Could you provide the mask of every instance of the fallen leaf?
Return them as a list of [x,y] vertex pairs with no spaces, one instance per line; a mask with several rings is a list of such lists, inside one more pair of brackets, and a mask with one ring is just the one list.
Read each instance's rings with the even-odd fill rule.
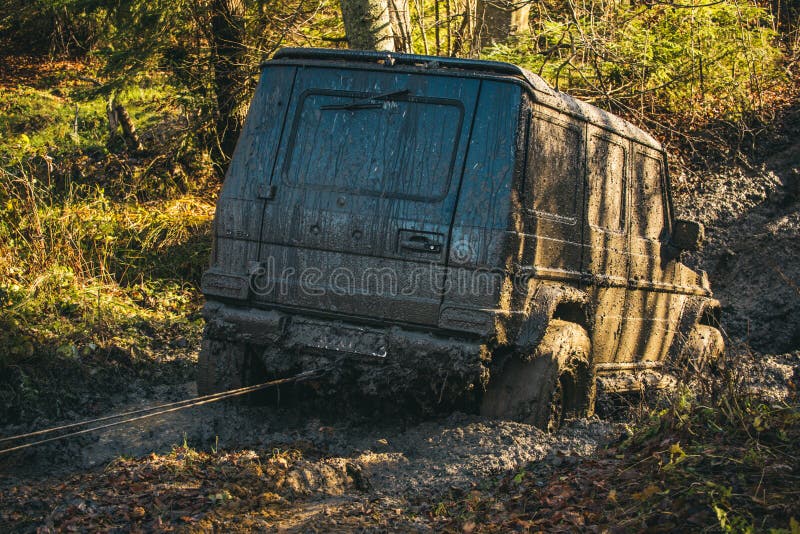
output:
[[640,492],[634,493],[632,496],[635,500],[642,501],[646,500],[650,498],[661,491],[659,487],[655,484],[651,484],[644,489]]

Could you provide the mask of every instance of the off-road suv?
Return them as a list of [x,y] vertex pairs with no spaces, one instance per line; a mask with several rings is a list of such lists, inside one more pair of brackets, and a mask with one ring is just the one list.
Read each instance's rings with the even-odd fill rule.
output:
[[652,137],[620,118],[556,91],[527,70],[505,63],[359,51],[284,49],[266,62],[217,205],[211,266],[202,278],[207,325],[199,363],[198,390],[204,394],[312,369],[325,369],[313,386],[322,394],[358,393],[362,399],[408,401],[426,410],[442,409],[463,398],[473,399],[485,414],[526,420],[545,427],[566,414],[592,411],[596,380],[619,387],[633,373],[688,359],[714,357],[724,346],[715,322],[719,304],[712,298],[707,278],[681,264],[681,251],[697,249],[703,233],[700,224],[673,219],[665,152]]

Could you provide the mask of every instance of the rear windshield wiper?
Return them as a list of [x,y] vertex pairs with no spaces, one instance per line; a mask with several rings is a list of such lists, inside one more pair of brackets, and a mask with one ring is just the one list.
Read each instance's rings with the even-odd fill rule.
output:
[[383,104],[377,101],[385,100],[404,95],[411,92],[407,89],[400,90],[391,92],[363,98],[344,104],[337,104],[321,106],[320,110],[348,110],[361,109],[380,108]]

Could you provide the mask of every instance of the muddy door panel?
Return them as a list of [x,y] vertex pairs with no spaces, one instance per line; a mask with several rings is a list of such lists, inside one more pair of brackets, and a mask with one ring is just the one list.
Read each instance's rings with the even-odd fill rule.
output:
[[618,352],[621,361],[641,360],[658,361],[664,357],[674,336],[686,295],[676,294],[676,257],[671,253],[666,244],[668,214],[665,193],[665,181],[662,156],[658,153],[650,151],[634,145],[630,192],[629,290],[625,310],[625,318]]
[[264,202],[259,198],[261,190],[269,187],[269,180],[275,160],[294,79],[296,67],[275,66],[264,69],[252,102],[249,113],[230,165],[218,200],[214,226],[215,248],[212,264],[207,275],[203,277],[203,291],[209,296],[243,299],[248,297],[248,265],[258,259],[259,243]]
[[[520,113],[520,87],[503,82],[483,81],[475,117],[454,220],[449,254],[447,284],[439,325],[444,328],[487,334],[496,326],[492,312],[498,308],[513,309],[512,298],[520,296],[512,292],[508,282],[508,266],[519,263],[521,254],[519,240],[523,230],[520,224],[514,226],[514,232],[508,231],[510,217],[519,223],[519,197],[512,183],[516,162]],[[508,294],[500,295],[504,289]]]
[[437,290],[444,278],[452,218],[480,81],[402,73],[313,68],[298,71],[288,113],[287,123],[272,178],[271,198],[266,200],[261,236],[260,263],[269,269],[263,285],[274,289],[261,291],[254,297],[261,302],[319,309],[380,319],[385,317],[421,324],[437,324],[442,292]]
[[527,209],[529,233],[534,234],[536,239],[535,257],[533,263],[537,277],[556,280],[566,280],[578,283],[581,278],[583,199],[583,179],[585,162],[584,139],[584,123],[564,116],[554,116],[553,112],[534,108],[531,115],[526,165],[526,177],[524,187],[524,202]]
[[628,181],[628,141],[589,125],[587,133],[587,186],[586,223],[587,249],[584,254],[584,275],[590,280],[596,304],[593,332],[593,358],[599,363],[616,361],[618,344],[626,298],[628,274],[628,261],[626,223],[626,185]]

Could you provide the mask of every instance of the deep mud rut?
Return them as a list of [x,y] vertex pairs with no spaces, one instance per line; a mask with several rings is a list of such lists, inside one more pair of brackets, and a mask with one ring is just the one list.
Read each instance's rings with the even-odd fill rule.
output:
[[[257,448],[263,450],[301,445],[327,457],[340,457],[356,461],[364,467],[374,491],[391,493],[458,486],[489,473],[507,470],[544,456],[556,449],[588,454],[615,431],[616,425],[596,418],[571,421],[557,434],[547,434],[529,425],[458,413],[436,420],[410,422],[398,420],[359,420],[350,417],[328,422],[303,413],[263,406],[246,406],[227,401],[196,407],[29,449],[0,460],[0,477],[16,476],[37,477],[57,473],[61,474],[101,466],[119,456],[139,456],[154,452],[168,452],[171,447],[186,444],[198,448]],[[119,407],[120,412],[196,395],[194,383],[187,383],[175,388],[159,388],[153,398]],[[2,435],[12,433],[10,427]]]
[[[431,507],[444,495],[470,492],[508,472],[522,469],[532,462],[550,462],[554,465],[572,461],[575,456],[586,456],[626,434],[624,423],[594,418],[569,421],[555,434],[547,434],[529,425],[457,413],[444,418],[422,421],[392,419],[366,420],[360,416],[339,417],[331,420],[319,419],[309,414],[266,406],[251,406],[225,401],[181,411],[0,457],[0,490],[23,483],[55,486],[75,473],[101,470],[117,457],[144,457],[152,452],[165,453],[182,444],[204,451],[230,451],[251,450],[265,460],[275,450],[299,449],[304,457],[290,467],[282,483],[286,505],[279,515],[263,522],[263,528],[299,531],[311,529],[348,530],[348,526],[363,528],[371,511],[379,511],[383,519],[376,527],[384,531],[394,510],[399,510],[392,530],[428,530],[429,524],[415,522],[414,508]],[[800,376],[800,352],[778,356],[760,356],[748,359],[750,385],[777,401],[790,395]],[[197,393],[193,381],[177,387],[157,387],[141,398],[118,406],[117,412],[193,397]],[[0,435],[9,435],[21,429],[5,428]]]
[[[408,508],[409,504],[451,491],[468,491],[480,481],[539,460],[559,462],[565,457],[593,454],[597,447],[621,435],[623,426],[595,418],[570,421],[556,434],[547,434],[529,425],[457,413],[441,419],[415,422],[396,420],[363,421],[352,417],[327,422],[305,414],[263,406],[247,406],[225,401],[214,404],[192,408],[87,435],[30,449],[0,459],[0,488],[40,479],[44,483],[81,471],[101,468],[117,457],[165,453],[184,443],[201,450],[235,450],[250,449],[261,452],[294,448],[312,452],[292,468],[284,484],[293,497],[288,513],[271,525],[276,527],[302,529],[304,525],[336,524],[335,516],[358,516],[367,502],[384,509]],[[177,387],[158,387],[150,398],[119,407],[119,412],[196,395],[194,382]]]

